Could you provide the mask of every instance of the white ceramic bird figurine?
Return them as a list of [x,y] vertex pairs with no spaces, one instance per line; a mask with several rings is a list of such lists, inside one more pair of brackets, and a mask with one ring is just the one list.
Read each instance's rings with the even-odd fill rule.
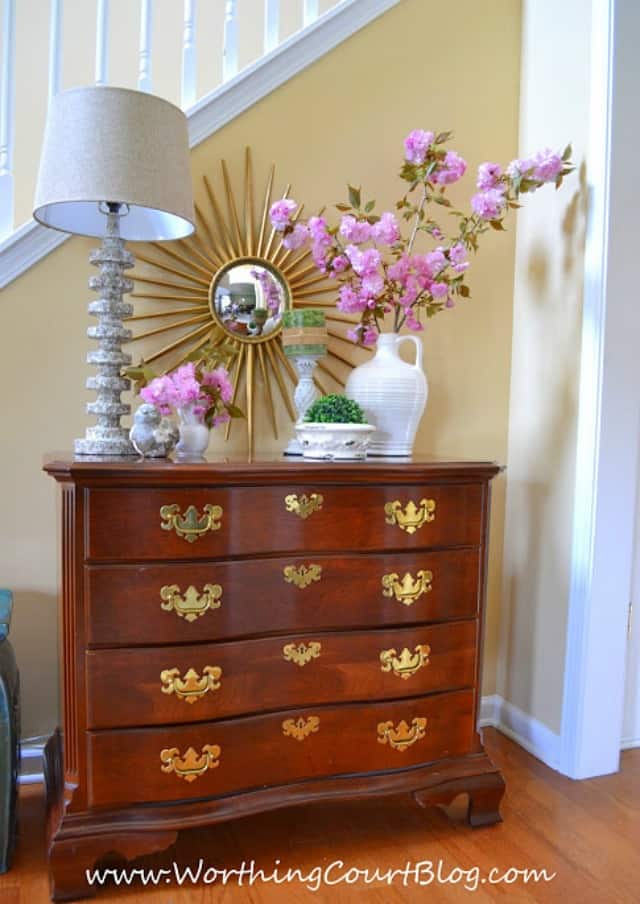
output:
[[166,457],[172,451],[179,439],[179,430],[168,417],[163,417],[154,405],[145,403],[140,406],[135,413],[133,425],[130,430],[129,437],[135,449],[142,457],[159,458]]

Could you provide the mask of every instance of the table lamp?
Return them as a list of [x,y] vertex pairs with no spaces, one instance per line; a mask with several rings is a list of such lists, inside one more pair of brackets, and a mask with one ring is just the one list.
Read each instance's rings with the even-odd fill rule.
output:
[[102,238],[102,246],[90,254],[90,262],[100,268],[100,275],[90,278],[89,285],[100,297],[89,303],[88,310],[99,321],[86,332],[99,346],[87,354],[87,363],[97,366],[97,375],[88,378],[86,387],[97,392],[97,400],[87,403],[87,412],[97,418],[97,424],[86,429],[85,437],[75,441],[75,455],[107,456],[116,457],[137,455],[119,418],[131,412],[131,406],[121,401],[121,393],[130,388],[130,381],[120,375],[132,358],[120,346],[132,337],[121,321],[133,314],[133,306],[122,298],[134,285],[123,273],[134,265],[134,256],[124,248],[124,240],[159,241],[183,238],[193,231],[193,203],[186,118],[180,109],[160,98],[141,92],[105,86],[88,86],[65,91],[53,97],[47,120],[34,206],[34,218],[45,226],[78,235]]

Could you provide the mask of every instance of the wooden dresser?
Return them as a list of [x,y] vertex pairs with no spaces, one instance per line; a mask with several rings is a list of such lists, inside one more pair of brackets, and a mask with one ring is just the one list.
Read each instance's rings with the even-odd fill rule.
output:
[[326,799],[413,793],[419,804],[447,803],[462,791],[469,793],[469,821],[476,826],[496,822],[505,783],[484,752],[476,728],[479,700],[490,482],[499,469],[495,464],[422,461],[329,464],[294,461],[201,463],[79,461],[50,459],[44,468],[61,484],[62,580],[60,603],[63,731],[53,737],[46,750],[49,815],[49,852],[53,898],[61,900],[90,895],[83,872],[108,854],[131,858],[172,845],[177,831],[281,806]]

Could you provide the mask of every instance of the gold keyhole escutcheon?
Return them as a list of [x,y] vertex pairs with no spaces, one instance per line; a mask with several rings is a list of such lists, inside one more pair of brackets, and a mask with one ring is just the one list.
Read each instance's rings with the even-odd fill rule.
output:
[[321,650],[321,642],[311,642],[309,643],[301,643],[297,644],[293,643],[287,644],[283,647],[283,658],[302,667],[320,656]]
[[320,720],[318,716],[313,716],[306,718],[302,717],[284,720],[282,724],[282,730],[284,735],[302,741],[319,730]]
[[295,514],[304,521],[314,513],[321,510],[324,500],[323,496],[318,493],[311,493],[310,495],[304,494],[300,495],[292,494],[285,496],[284,502],[286,511]]
[[322,567],[316,564],[304,565],[296,566],[290,565],[283,568],[283,574],[285,582],[290,583],[299,589],[303,589],[309,586],[314,582],[320,581],[322,574]]

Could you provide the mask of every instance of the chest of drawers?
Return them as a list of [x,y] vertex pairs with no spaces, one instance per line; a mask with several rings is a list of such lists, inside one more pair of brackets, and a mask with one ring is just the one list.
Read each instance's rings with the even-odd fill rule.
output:
[[61,484],[62,559],[60,615],[63,726],[46,747],[49,855],[54,900],[90,896],[84,871],[109,854],[128,859],[170,846],[179,830],[287,805],[325,799],[412,793],[419,804],[445,803],[467,792],[471,825],[495,823],[504,784],[477,735],[490,486],[498,468],[494,464],[422,461],[319,464],[297,461],[199,463],[74,461],[57,458],[44,467]]

